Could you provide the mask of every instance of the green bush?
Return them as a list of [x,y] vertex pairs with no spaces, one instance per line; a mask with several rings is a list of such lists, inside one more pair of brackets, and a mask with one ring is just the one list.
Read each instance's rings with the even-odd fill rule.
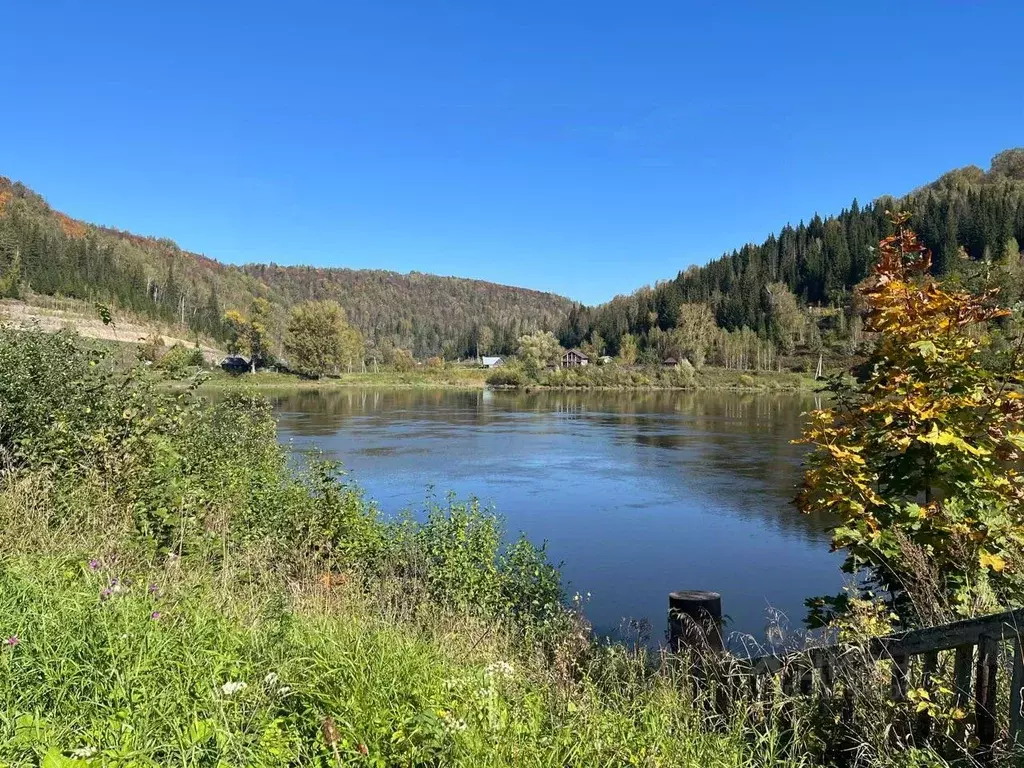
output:
[[529,380],[524,371],[518,366],[507,365],[500,366],[492,370],[487,374],[486,383],[493,386],[523,386],[529,382]]
[[205,367],[202,351],[199,347],[190,347],[180,344],[175,344],[159,359],[157,366],[161,369],[166,371],[173,376],[180,376],[193,369]]

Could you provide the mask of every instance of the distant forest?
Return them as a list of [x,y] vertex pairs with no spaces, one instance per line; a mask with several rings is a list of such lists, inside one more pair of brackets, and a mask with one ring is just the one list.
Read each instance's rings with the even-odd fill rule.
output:
[[270,301],[273,314],[272,336],[281,339],[289,307],[304,300],[329,298],[338,301],[366,339],[368,355],[386,358],[391,349],[409,350],[417,357],[440,355],[453,359],[474,354],[481,339],[492,353],[511,354],[521,334],[560,327],[573,303],[557,295],[474,280],[414,273],[269,265],[230,266],[180,248],[171,240],[146,237],[78,221],[52,209],[43,198],[23,185],[0,176],[0,298],[23,297],[31,292],[101,302],[155,321],[181,326],[192,334],[223,340],[230,334],[224,323],[224,313],[231,308],[246,313],[256,297]]
[[998,153],[987,172],[973,165],[955,170],[901,198],[884,197],[862,206],[855,201],[838,215],[787,225],[760,244],[748,244],[704,266],[687,268],[672,279],[594,307],[577,304],[561,296],[474,280],[414,273],[269,265],[230,266],[179,248],[173,241],[142,236],[80,222],[52,209],[43,198],[23,185],[0,177],[0,297],[23,297],[31,293],[65,296],[103,303],[219,341],[229,337],[223,314],[231,308],[245,313],[258,297],[269,300],[272,310],[271,336],[280,342],[289,307],[309,299],[336,299],[367,341],[367,355],[387,360],[390,350],[403,349],[420,358],[438,355],[451,359],[483,353],[513,354],[521,336],[540,330],[555,330],[562,345],[650,364],[669,356],[701,364],[759,368],[781,365],[778,353],[818,352],[829,345],[841,355],[850,353],[857,340],[858,320],[853,309],[854,287],[868,275],[876,243],[890,232],[886,210],[911,211],[911,223],[934,254],[934,270],[941,275],[965,272],[970,266],[999,265],[1003,270],[1003,300],[1013,302],[1021,296],[1020,243],[1024,242],[1024,148]]
[[[862,207],[856,200],[837,216],[814,216],[807,222],[786,226],[760,244],[748,244],[704,266],[687,268],[672,279],[615,299],[594,309],[575,304],[559,334],[564,346],[576,346],[597,337],[608,354],[616,354],[625,335],[633,336],[641,348],[651,350],[666,334],[679,327],[683,307],[694,304],[707,305],[721,331],[740,333],[746,331],[783,349],[793,346],[793,336],[804,331],[795,327],[790,305],[779,296],[789,292],[808,317],[824,316],[813,308],[833,308],[832,322],[843,327],[850,309],[854,287],[867,276],[878,241],[891,233],[886,210],[905,210],[912,213],[911,224],[934,254],[934,269],[940,276],[963,269],[966,264],[1002,263],[1017,266],[1024,237],[1024,149],[1010,149],[995,156],[987,173],[975,165],[956,169],[902,198],[884,197]],[[1004,285],[1004,300],[1017,300],[1021,285]]]

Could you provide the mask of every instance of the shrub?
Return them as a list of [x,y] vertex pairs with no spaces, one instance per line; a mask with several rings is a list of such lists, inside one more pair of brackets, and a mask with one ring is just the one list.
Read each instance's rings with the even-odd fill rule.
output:
[[175,344],[159,359],[157,366],[161,369],[166,371],[173,376],[180,376],[194,369],[203,367],[205,362],[202,351],[199,347],[190,347],[180,344]]
[[[1010,314],[996,305],[994,292],[974,294],[947,288],[930,275],[930,254],[906,225],[907,215],[894,216],[895,234],[880,243],[879,258],[861,292],[869,313],[864,328],[880,338],[857,383],[839,377],[831,382],[835,405],[815,412],[803,437],[813,447],[799,503],[804,512],[838,514],[842,521],[834,530],[833,547],[847,551],[846,570],[863,576],[864,597],[886,600],[907,624],[934,618],[925,613],[967,614],[1020,603],[1022,580],[1019,555],[1024,536],[1024,480],[1019,471],[1024,403],[1020,391],[1024,381],[1016,348],[1000,353],[990,347],[988,328],[992,321]],[[847,600],[840,598],[825,606],[843,610]]]
[[523,370],[517,366],[508,365],[498,367],[490,371],[486,378],[486,383],[493,386],[512,386],[516,387],[523,386],[529,382],[528,378]]
[[139,345],[138,352],[139,360],[154,363],[159,362],[166,352],[166,346],[163,338],[160,334],[154,333],[149,336]]

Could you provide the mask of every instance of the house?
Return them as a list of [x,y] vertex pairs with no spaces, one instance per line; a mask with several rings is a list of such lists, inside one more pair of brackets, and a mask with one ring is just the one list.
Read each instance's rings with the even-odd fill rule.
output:
[[250,369],[250,362],[244,357],[237,355],[229,355],[221,360],[219,365],[225,372],[237,374],[248,372]]
[[561,359],[561,364],[564,368],[585,366],[589,364],[589,357],[580,350],[575,348],[569,350],[564,353]]
[[481,359],[483,367],[488,368],[495,368],[504,365],[504,360],[499,356],[483,356]]
[[674,368],[679,366],[679,362],[676,358],[672,357],[667,357],[663,360],[662,365],[667,368]]

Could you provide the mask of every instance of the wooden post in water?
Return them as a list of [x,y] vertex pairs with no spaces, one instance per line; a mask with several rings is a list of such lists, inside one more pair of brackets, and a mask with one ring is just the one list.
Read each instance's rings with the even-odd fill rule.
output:
[[704,651],[719,652],[723,650],[721,596],[718,592],[704,591],[677,591],[669,594],[669,647],[672,652],[679,652],[684,646]]

